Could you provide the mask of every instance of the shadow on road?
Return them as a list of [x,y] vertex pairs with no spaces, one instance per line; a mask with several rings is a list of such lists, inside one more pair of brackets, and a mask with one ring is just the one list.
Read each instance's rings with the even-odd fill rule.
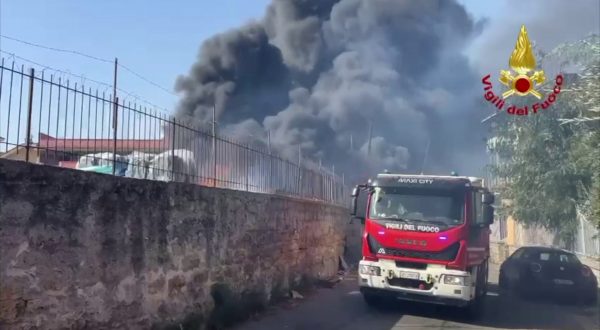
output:
[[400,301],[380,309],[381,312],[402,317],[408,315],[444,321],[451,323],[467,325],[477,328],[484,327],[506,329],[567,329],[571,330],[584,329],[600,329],[600,305],[586,306],[569,301],[559,301],[548,299],[530,299],[526,300],[511,293],[501,292],[497,285],[491,283],[485,302],[485,312],[477,319],[468,319],[461,310],[456,308]]
[[577,330],[600,329],[600,305],[592,306],[575,305],[567,302],[557,302],[537,299],[533,300],[525,300],[513,294],[501,292],[496,284],[490,283],[488,294],[485,300],[485,311],[479,319],[473,320],[466,318],[464,312],[457,308],[398,301],[394,301],[382,307],[374,308],[368,307],[363,300],[356,284],[358,279],[355,274],[349,274],[338,286],[328,289],[320,289],[306,295],[305,299],[294,301],[292,306],[275,306],[268,312],[261,315],[254,320],[239,325],[233,329],[242,330],[352,330],[431,329],[540,329],[546,330],[555,329]]

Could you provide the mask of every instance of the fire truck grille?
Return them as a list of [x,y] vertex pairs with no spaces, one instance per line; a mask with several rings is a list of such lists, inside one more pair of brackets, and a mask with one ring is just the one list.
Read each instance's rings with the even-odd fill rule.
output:
[[412,258],[423,259],[435,260],[448,261],[453,261],[456,257],[460,246],[461,245],[457,242],[446,249],[438,252],[422,251],[407,250],[386,248],[385,251],[386,255],[391,255],[391,256]]

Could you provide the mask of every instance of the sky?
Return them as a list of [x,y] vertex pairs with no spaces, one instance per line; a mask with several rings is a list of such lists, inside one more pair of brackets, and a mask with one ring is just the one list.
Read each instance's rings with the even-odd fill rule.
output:
[[457,0],[465,5],[467,9],[473,13],[475,18],[482,18],[486,20],[482,34],[466,49],[474,67],[478,68],[482,74],[498,71],[507,67],[509,57],[515,45],[520,26],[526,25],[530,40],[543,50],[547,52],[562,43],[575,41],[591,33],[600,33],[600,1],[596,0],[500,0],[489,1],[468,0]]
[[[180,1],[116,0],[88,1],[60,0],[0,0],[1,5],[0,22],[0,34],[34,43],[57,48],[73,50],[110,60],[117,57],[120,63],[172,92],[176,76],[186,72],[194,61],[202,41],[213,35],[262,16],[268,0],[222,0],[217,2],[185,0]],[[69,71],[112,85],[113,75],[113,64],[99,62],[78,56],[41,49],[1,38],[0,50],[13,53],[32,61],[65,71]],[[177,97],[137,78],[122,69],[118,81],[119,87],[164,108],[171,109],[176,105]]]
[[[119,62],[167,91],[143,80],[122,69],[118,70],[118,87],[132,95],[120,95],[121,99],[142,104],[148,102],[169,112],[175,108],[179,97],[172,91],[177,77],[188,72],[191,65],[195,62],[200,45],[207,38],[263,16],[269,0],[167,1],[131,0],[127,1],[109,0],[98,1],[72,0],[0,0],[0,34],[34,43],[57,48],[72,50],[110,60],[118,58]],[[561,0],[510,0],[484,1],[478,0],[457,0],[464,4],[475,20],[482,22],[482,32],[465,51],[473,65],[484,75],[505,68],[521,24],[526,24],[531,37],[547,50],[562,42],[574,40],[590,32],[598,33],[600,2],[596,0],[565,1]],[[111,85],[113,78],[113,67],[111,63],[105,63],[74,55],[37,48],[4,38],[0,38],[0,51],[7,52],[51,68],[69,72]],[[84,79],[70,76],[71,81],[88,86],[106,88]],[[31,64],[19,58],[18,63]],[[1,53],[8,61],[11,56]]]
[[[174,83],[177,76],[186,73],[195,60],[202,41],[215,34],[263,16],[268,0],[222,0],[217,2],[180,0],[174,6],[171,1],[116,0],[90,1],[58,0],[0,0],[0,35],[50,47],[75,51],[112,61],[116,57],[120,63],[162,88],[158,87],[139,78],[124,69],[119,69],[117,86],[130,95],[118,94],[120,101],[135,103],[170,114],[176,105],[179,97],[174,93]],[[70,81],[71,86],[76,83],[108,93],[112,93],[114,65],[71,54],[43,49],[0,37],[0,53],[8,67],[14,58],[6,53],[12,53],[20,57],[16,59],[17,66],[34,67],[39,73],[43,68],[30,62],[34,62],[51,68],[45,72]],[[7,144],[23,143],[26,123],[24,112],[20,118],[16,112],[15,92],[13,90],[13,111],[8,124],[7,95],[8,76],[4,78],[4,96],[0,101],[0,136]],[[57,127],[48,131],[53,135],[70,136],[72,119],[68,119],[68,127],[63,128],[53,122],[48,127]],[[34,118],[32,132],[38,132],[38,120]],[[0,144],[0,152],[10,149],[9,145]],[[58,73],[54,69],[74,74],[74,76]],[[103,137],[111,136],[107,126]],[[95,81],[86,80],[75,76],[81,76]],[[108,112],[104,120],[109,123]]]

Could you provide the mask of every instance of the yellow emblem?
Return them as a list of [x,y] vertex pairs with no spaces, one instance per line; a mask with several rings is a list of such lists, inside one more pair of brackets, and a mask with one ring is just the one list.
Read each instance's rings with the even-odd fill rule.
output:
[[504,92],[503,95],[504,100],[514,94],[524,96],[528,94],[532,94],[539,99],[543,96],[534,89],[534,84],[539,85],[545,81],[545,76],[543,70],[535,71],[530,77],[528,73],[536,68],[536,63],[531,44],[528,37],[525,25],[522,25],[515,48],[509,60],[509,65],[517,75],[513,76],[510,71],[501,69],[499,81],[510,88],[508,91]]

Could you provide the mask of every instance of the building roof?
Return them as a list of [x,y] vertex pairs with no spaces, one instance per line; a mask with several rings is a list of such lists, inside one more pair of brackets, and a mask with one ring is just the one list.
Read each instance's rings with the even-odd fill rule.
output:
[[[76,152],[106,152],[113,151],[115,147],[115,140],[111,139],[79,139],[57,138],[50,136],[46,134],[40,133],[39,138],[38,148],[61,151]],[[170,144],[167,140],[163,139],[148,140],[142,139],[116,139],[116,152],[123,152],[137,151],[146,152],[158,152],[170,149]]]
[[[5,152],[0,152],[0,158],[7,159],[20,160],[24,160],[26,156],[26,145],[22,144],[23,145],[17,145],[9,149]],[[31,144],[29,152],[30,160],[36,163],[39,156],[39,150],[35,144]]]

